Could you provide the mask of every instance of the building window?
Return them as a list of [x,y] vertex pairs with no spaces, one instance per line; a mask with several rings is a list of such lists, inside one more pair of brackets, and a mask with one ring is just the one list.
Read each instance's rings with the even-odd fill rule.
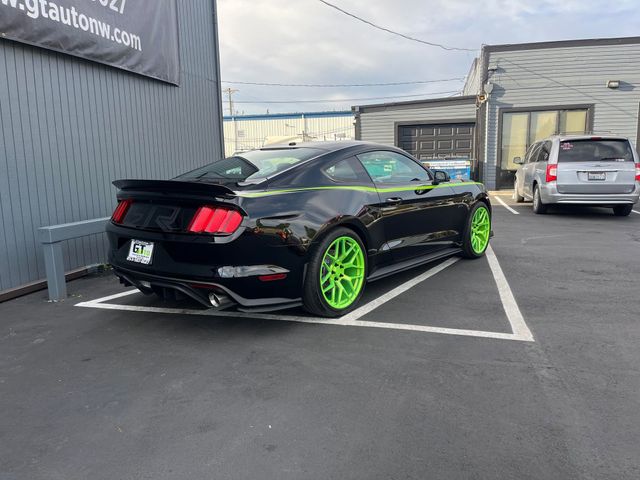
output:
[[573,110],[541,110],[525,112],[503,112],[502,121],[501,170],[516,170],[518,166],[512,162],[515,157],[524,157],[529,146],[538,141],[555,134],[582,134],[587,132],[587,109],[577,109]]

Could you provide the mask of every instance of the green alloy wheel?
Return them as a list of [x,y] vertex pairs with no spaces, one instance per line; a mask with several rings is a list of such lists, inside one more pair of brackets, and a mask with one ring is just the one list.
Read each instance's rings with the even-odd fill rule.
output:
[[320,271],[320,285],[323,296],[328,305],[337,310],[349,307],[358,297],[364,283],[365,267],[364,253],[356,240],[348,236],[342,236],[334,240],[324,254]]
[[463,244],[463,253],[466,258],[479,258],[484,254],[488,246],[491,232],[491,216],[488,208],[484,203],[480,202],[472,207],[469,216],[466,233]]
[[488,245],[491,225],[489,213],[486,207],[480,207],[475,212],[472,219],[471,230],[471,244],[475,253],[482,254]]
[[362,295],[366,282],[367,263],[366,250],[363,243],[359,237],[353,230],[343,227],[339,227],[327,233],[311,252],[307,270],[303,296],[303,305],[306,310],[315,315],[327,317],[336,317],[345,314],[357,306],[358,302]]

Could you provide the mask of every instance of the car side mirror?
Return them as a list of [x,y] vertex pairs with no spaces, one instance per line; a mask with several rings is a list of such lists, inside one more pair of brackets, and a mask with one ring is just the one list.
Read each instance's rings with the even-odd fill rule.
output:
[[434,181],[437,183],[442,183],[449,182],[450,178],[449,174],[445,171],[441,170],[435,170],[434,173]]
[[515,164],[522,165],[524,163],[522,158],[520,157],[514,157],[513,159],[513,163]]

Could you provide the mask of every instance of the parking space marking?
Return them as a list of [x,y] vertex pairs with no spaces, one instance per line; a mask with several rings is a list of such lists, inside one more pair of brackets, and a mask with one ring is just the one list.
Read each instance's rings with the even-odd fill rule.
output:
[[640,215],[640,212],[635,210],[632,210],[632,212]]
[[415,286],[431,277],[460,260],[460,257],[451,257],[442,263],[436,266],[382,295],[376,299],[364,305],[341,317],[347,321],[353,321],[362,317]]
[[507,280],[495,254],[490,244],[486,252],[487,259],[495,280],[500,298],[514,335],[525,341],[534,341],[533,335],[526,324]]
[[508,333],[407,324],[359,320],[364,316],[410,289],[459,261],[460,257],[452,257],[404,283],[348,314],[336,319],[264,313],[253,313],[142,306],[104,303],[108,301],[139,293],[139,289],[134,289],[78,304],[74,306],[100,309],[167,314],[179,314],[234,318],[241,318],[314,324],[376,328],[475,337],[531,342],[535,341],[523,318],[509,285],[492,248],[488,246],[486,254],[489,265],[497,286],[500,299],[513,333]]
[[519,212],[518,212],[514,209],[505,203],[499,196],[495,195],[490,198],[495,198],[501,205],[512,213],[516,215],[519,215]]

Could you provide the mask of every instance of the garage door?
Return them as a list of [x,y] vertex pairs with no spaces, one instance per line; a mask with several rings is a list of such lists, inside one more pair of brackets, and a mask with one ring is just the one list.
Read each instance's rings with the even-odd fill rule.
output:
[[462,123],[460,124],[438,124],[404,125],[398,127],[399,147],[410,153],[419,159],[443,158],[448,157],[473,158],[473,144],[475,125],[471,123]]

